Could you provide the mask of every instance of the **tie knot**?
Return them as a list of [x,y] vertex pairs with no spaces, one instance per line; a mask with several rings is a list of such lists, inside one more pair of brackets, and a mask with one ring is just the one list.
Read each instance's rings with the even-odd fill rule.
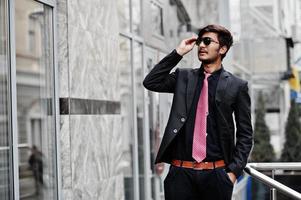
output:
[[205,77],[206,80],[208,77],[212,75],[213,74],[208,73],[204,71]]

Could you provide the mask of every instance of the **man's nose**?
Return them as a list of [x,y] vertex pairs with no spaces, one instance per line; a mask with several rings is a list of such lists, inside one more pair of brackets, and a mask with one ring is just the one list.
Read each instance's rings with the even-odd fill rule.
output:
[[201,45],[201,43],[198,47],[198,50],[201,51],[206,50],[206,46],[205,45]]

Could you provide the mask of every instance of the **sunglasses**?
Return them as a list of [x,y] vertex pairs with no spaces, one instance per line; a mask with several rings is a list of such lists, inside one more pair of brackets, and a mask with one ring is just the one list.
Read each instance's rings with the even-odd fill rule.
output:
[[213,42],[218,44],[220,44],[212,39],[213,38],[207,37],[198,37],[196,41],[196,45],[198,46],[203,42],[206,46],[210,45],[211,42]]

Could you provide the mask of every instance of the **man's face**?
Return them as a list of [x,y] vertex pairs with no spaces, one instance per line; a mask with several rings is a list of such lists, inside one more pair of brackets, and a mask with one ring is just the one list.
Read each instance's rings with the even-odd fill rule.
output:
[[[203,40],[211,40],[210,42],[211,43],[206,45],[206,41],[205,42],[203,41],[199,44],[198,49],[198,56],[199,60],[203,63],[212,63],[218,60],[219,59],[221,59],[221,54],[225,53],[224,50],[225,46],[224,48],[220,48],[220,45],[218,39],[218,35],[215,33],[211,32],[207,32],[202,35]],[[208,39],[209,38],[211,39]]]

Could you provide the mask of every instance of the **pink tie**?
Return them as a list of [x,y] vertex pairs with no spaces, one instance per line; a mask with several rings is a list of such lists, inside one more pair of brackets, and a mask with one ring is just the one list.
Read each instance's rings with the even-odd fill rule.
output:
[[208,78],[211,74],[204,72],[205,73],[205,77],[203,83],[203,88],[202,88],[198,103],[197,108],[195,123],[193,141],[193,145],[192,156],[197,162],[201,162],[206,156],[206,132],[207,124],[208,104]]

